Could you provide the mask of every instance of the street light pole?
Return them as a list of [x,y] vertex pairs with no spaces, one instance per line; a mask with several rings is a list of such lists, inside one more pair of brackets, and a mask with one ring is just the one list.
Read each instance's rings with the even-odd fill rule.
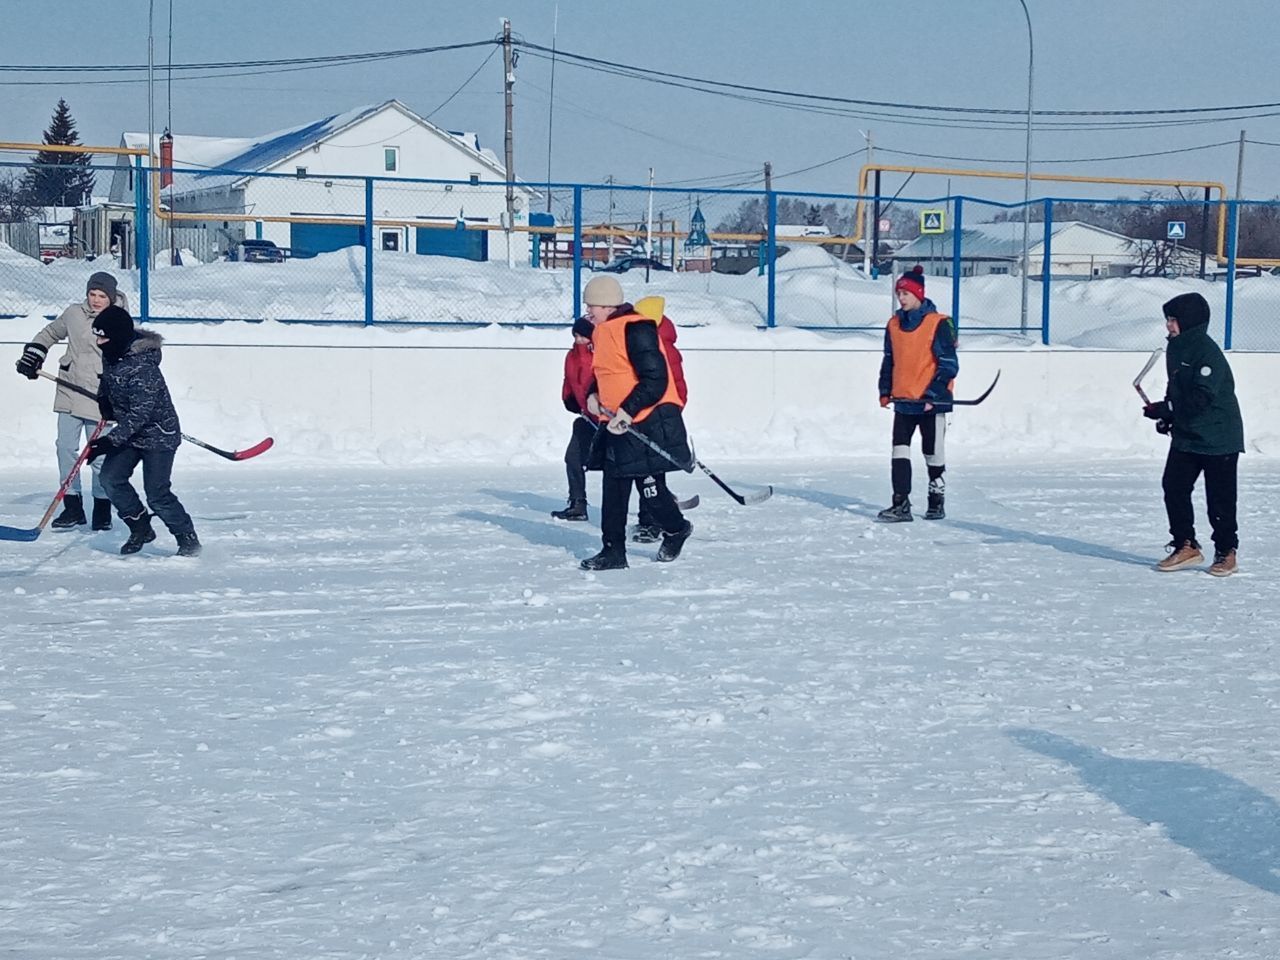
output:
[[[1033,113],[1034,44],[1031,19],[1025,0],[1019,0],[1025,15],[1027,25],[1029,50],[1028,65],[1025,162],[1024,175],[1021,305],[1020,312],[1020,330],[1024,336],[1028,330],[1029,265],[1030,197]],[[1043,276],[1042,283],[1048,283],[1048,276]]]

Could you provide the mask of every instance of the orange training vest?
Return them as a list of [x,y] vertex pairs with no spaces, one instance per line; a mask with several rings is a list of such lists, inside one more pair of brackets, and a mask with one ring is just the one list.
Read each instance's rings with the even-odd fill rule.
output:
[[[910,331],[904,331],[901,327],[899,315],[895,313],[887,323],[893,359],[892,382],[892,396],[902,398],[921,398],[937,371],[937,363],[932,351],[932,345],[940,322],[949,322],[949,318],[937,312],[931,312],[924,317],[918,327]],[[954,388],[954,378],[948,385],[948,391]]]
[[[639,314],[628,314],[599,323],[593,331],[593,368],[601,404],[611,410],[617,411],[639,382],[626,350],[626,327],[633,322],[654,323],[652,319]],[[638,412],[632,422],[642,422],[659,405],[669,403],[684,407],[672,378],[665,342],[658,336],[657,341],[667,369],[667,380],[664,393],[657,403]]]

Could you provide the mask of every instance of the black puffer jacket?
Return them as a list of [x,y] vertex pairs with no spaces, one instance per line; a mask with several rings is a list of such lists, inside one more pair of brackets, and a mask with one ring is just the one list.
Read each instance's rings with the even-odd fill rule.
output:
[[1166,397],[1172,412],[1172,447],[1176,450],[1210,456],[1244,452],[1243,421],[1236,394],[1232,370],[1223,352],[1209,336],[1207,325],[1193,325],[1168,340],[1166,359],[1168,382]]
[[99,404],[104,417],[116,420],[117,426],[108,435],[112,446],[151,450],[174,450],[181,444],[181,427],[164,378],[160,370],[162,336],[154,331],[139,329],[128,351],[117,361],[104,360],[99,393]]
[[[681,469],[693,461],[680,405],[673,403],[663,403],[654,408],[644,420],[632,425],[631,430],[642,434],[677,460],[679,466],[652,450],[630,433],[615,436],[602,426],[597,432],[591,460],[592,469],[605,469],[606,474],[622,477],[642,477]],[[627,325],[625,338],[627,357],[639,382],[620,406],[633,415],[656,402],[665,394],[671,373],[660,347],[657,324],[651,321],[637,321]],[[631,309],[627,307],[619,311],[630,313]]]

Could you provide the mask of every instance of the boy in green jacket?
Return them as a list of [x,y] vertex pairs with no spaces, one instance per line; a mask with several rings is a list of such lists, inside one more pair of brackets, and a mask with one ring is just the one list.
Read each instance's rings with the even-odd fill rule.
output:
[[1157,429],[1172,436],[1162,482],[1171,536],[1170,555],[1156,565],[1159,571],[1168,572],[1202,564],[1204,558],[1195,536],[1192,491],[1199,475],[1203,473],[1208,512],[1216,554],[1208,572],[1215,576],[1229,576],[1237,571],[1237,457],[1244,452],[1243,426],[1232,371],[1221,349],[1208,335],[1210,306],[1199,293],[1179,295],[1163,305],[1169,337],[1166,358],[1168,381],[1165,400],[1144,406],[1144,416],[1157,422]]

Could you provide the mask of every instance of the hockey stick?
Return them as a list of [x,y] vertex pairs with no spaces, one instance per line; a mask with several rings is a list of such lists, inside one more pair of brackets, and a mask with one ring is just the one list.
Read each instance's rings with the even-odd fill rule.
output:
[[[736,492],[692,454],[692,444],[690,444],[692,460],[688,465],[681,464],[667,451],[644,435],[628,426],[626,431],[655,453],[667,460],[682,471],[692,473],[696,466],[705,473],[723,490],[741,505],[758,504],[772,497],[773,489],[771,485],[767,485],[764,490],[745,496]],[[602,412],[612,415],[607,408],[601,407]]]
[[998,369],[995,377],[990,385],[981,395],[973,399],[955,399],[947,401],[927,401],[922,398],[900,397],[891,397],[889,402],[908,402],[915,403],[926,402],[954,406],[975,406],[980,404],[991,394],[999,380],[1001,371]]
[[0,525],[0,540],[22,542],[31,542],[38,539],[58,505],[63,499],[69,487],[77,475],[88,456],[90,446],[102,432],[107,421],[99,420],[91,434],[88,442],[73,464],[71,469],[62,482],[55,496],[36,527],[28,530]]
[[1142,386],[1142,380],[1155,364],[1163,353],[1163,348],[1157,348],[1151,355],[1133,382],[1133,386],[1143,401],[1145,406],[1152,403]]
[[[218,448],[182,432],[181,438],[228,460],[241,461],[255,457],[265,452],[273,446],[274,442],[273,438],[269,437],[250,447],[239,451],[229,451]],[[37,374],[89,399],[97,400],[97,396],[92,391],[42,370]]]

